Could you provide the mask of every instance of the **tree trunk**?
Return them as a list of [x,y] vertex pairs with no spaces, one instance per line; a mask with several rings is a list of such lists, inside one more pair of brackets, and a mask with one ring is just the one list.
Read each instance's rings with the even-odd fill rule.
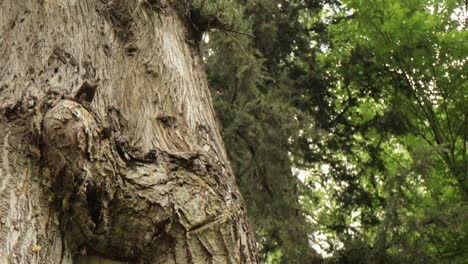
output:
[[215,117],[200,54],[192,36],[197,35],[191,26],[189,1],[175,0],[2,0],[0,7],[0,263],[257,263],[256,247],[248,225],[243,202],[227,160]]

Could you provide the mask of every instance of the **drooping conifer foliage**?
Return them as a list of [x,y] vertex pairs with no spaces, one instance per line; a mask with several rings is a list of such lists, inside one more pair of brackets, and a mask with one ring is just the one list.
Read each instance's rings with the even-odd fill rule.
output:
[[467,27],[465,3],[452,0],[412,1],[390,0],[296,1],[278,0],[264,1],[195,1],[205,27],[200,40],[206,58],[208,75],[229,156],[247,204],[264,260],[269,263],[464,263],[468,258],[466,247],[468,240],[468,178],[467,140],[468,90],[466,82]]

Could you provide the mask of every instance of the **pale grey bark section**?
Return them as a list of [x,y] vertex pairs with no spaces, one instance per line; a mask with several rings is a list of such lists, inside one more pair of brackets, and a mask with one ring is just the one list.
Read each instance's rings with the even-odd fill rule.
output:
[[250,233],[243,203],[227,160],[215,118],[201,58],[191,39],[189,4],[184,1],[64,0],[30,1],[24,0],[5,0],[0,3],[0,263],[73,263],[98,263],[104,259],[140,263],[257,263],[255,244]]

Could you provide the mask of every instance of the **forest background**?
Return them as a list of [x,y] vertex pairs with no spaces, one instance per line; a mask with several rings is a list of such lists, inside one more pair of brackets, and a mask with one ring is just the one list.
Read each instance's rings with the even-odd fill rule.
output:
[[458,0],[231,0],[213,1],[195,0],[192,16],[195,27],[199,32],[198,40],[205,58],[208,76],[229,157],[248,209],[263,261],[272,263],[466,263],[468,256],[468,160],[467,155],[468,121],[467,56],[468,52],[467,15],[467,2]]

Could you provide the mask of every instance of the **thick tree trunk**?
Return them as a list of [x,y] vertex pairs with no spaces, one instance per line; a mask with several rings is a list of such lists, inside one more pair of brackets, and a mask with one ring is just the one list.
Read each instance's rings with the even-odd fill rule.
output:
[[215,118],[201,58],[191,39],[190,4],[184,1],[76,0],[2,0],[0,7],[0,263],[257,263],[256,248],[247,222],[244,205],[228,163]]

